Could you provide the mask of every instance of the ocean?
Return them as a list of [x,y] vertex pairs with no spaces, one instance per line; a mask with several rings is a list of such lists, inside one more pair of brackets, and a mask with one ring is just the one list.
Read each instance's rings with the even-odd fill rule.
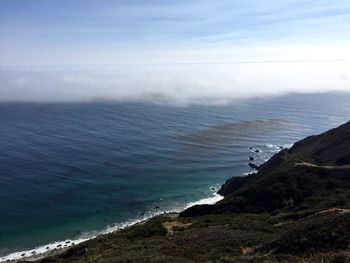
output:
[[248,166],[250,156],[261,165],[282,147],[289,147],[296,141],[310,135],[320,133],[350,120],[350,93],[321,93],[317,94],[293,94],[277,97],[254,98],[236,101],[222,105],[196,105],[182,106],[146,103],[101,101],[74,103],[0,103],[0,257],[18,251],[22,251],[64,240],[83,240],[100,233],[121,227],[165,211],[179,211],[195,203],[210,203],[220,199],[215,193],[228,177],[245,175],[253,170]]

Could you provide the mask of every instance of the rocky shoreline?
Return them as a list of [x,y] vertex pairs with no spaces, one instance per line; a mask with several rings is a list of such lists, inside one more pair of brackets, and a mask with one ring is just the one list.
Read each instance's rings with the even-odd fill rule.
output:
[[350,255],[350,122],[317,136],[312,136],[298,142],[290,149],[283,149],[268,161],[257,168],[257,172],[243,177],[231,177],[217,192],[225,198],[213,205],[195,205],[181,212],[178,216],[165,214],[154,217],[144,222],[113,233],[102,235],[64,250],[59,253],[42,258],[32,258],[41,262],[191,262],[341,262],[349,262]]

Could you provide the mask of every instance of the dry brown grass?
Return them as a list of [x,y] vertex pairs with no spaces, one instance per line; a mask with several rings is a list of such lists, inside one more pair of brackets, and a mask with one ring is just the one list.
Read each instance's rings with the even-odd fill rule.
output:
[[176,231],[176,229],[185,229],[189,227],[193,223],[183,223],[179,221],[175,220],[176,221],[167,221],[163,223],[163,226],[167,229],[168,233],[172,234],[172,233]]
[[250,255],[252,255],[254,251],[254,249],[250,247],[245,247],[241,246],[240,248],[241,254],[245,256]]

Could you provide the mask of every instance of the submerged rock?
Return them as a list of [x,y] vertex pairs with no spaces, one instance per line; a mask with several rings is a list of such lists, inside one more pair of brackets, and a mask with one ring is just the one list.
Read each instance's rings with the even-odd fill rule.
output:
[[[294,144],[292,148],[288,149],[283,149],[272,157],[265,163],[259,166],[258,173],[243,177],[233,177],[227,181],[221,188],[218,193],[224,196],[225,199],[211,206],[203,205],[189,208],[179,214],[182,216],[194,216],[223,213],[256,212],[268,212],[268,213],[282,209],[288,210],[297,209],[307,206],[311,206],[309,202],[313,198],[312,203],[313,210],[318,207],[325,208],[335,204],[344,206],[350,201],[336,191],[343,188],[342,193],[349,191],[350,187],[350,168],[347,159],[350,155],[350,122],[347,123],[320,135],[308,137]],[[249,166],[255,169],[258,166],[250,161]],[[346,162],[339,166],[340,161],[346,160]]]
[[[96,262],[96,258],[102,262],[116,262],[121,258],[129,262],[143,262],[147,259],[161,259],[165,262],[310,262],[348,262],[350,238],[350,201],[348,197],[350,193],[350,122],[338,128],[317,136],[309,137],[297,143],[290,149],[284,149],[260,166],[258,172],[247,176],[234,176],[225,183],[217,193],[225,197],[214,205],[195,205],[180,213],[178,219],[160,216],[151,219],[143,224],[139,224],[122,231],[98,237],[50,258],[46,262]],[[252,160],[249,165],[257,166]],[[174,234],[170,234],[169,225]],[[333,208],[340,206],[344,208]]]
[[254,164],[256,163],[251,162],[250,161],[248,165],[252,168],[257,170],[258,169],[258,165]]

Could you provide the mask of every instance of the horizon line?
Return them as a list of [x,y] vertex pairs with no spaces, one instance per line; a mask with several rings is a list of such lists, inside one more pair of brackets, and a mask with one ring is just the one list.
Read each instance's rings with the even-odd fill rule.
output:
[[213,65],[236,64],[265,64],[300,63],[319,63],[350,62],[350,59],[306,59],[304,60],[257,60],[247,61],[243,60],[235,61],[220,61],[214,62],[216,61],[200,62],[129,62],[113,63],[79,64],[63,64],[49,65],[45,64],[39,65],[41,64],[35,65],[0,65],[0,67],[49,67],[72,66],[106,66],[129,65]]

